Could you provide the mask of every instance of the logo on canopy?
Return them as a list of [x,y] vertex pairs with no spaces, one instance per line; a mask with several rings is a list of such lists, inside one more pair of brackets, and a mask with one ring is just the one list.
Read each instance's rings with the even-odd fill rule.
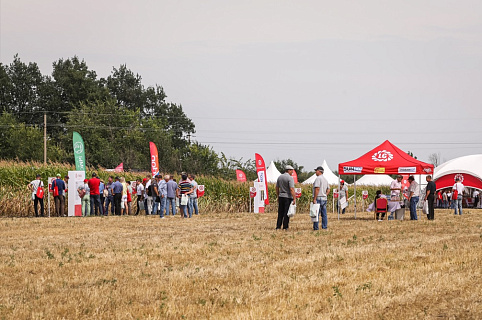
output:
[[456,179],[459,179],[461,183],[464,181],[464,176],[461,174],[456,174],[454,177],[454,181],[456,181]]
[[390,152],[386,150],[382,150],[377,152],[372,156],[372,160],[375,161],[385,161],[383,162],[391,161],[393,158],[393,154]]

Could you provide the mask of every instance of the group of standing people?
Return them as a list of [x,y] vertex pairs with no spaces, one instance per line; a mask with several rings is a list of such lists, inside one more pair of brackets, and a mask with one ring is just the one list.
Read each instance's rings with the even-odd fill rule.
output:
[[[99,215],[107,216],[110,208],[111,215],[126,215],[133,214],[132,203],[135,193],[137,205],[136,216],[143,209],[147,215],[158,215],[162,218],[169,214],[176,215],[176,207],[179,207],[185,219],[199,213],[197,192],[198,185],[193,174],[188,175],[185,173],[181,173],[181,181],[177,183],[173,176],[165,175],[163,179],[159,174],[153,178],[149,175],[142,181],[137,178],[135,191],[131,185],[131,182],[122,177],[109,176],[106,184],[96,173],[92,173],[91,179],[85,179],[76,191],[81,200],[82,206],[82,216]],[[55,217],[65,217],[66,197],[69,177],[65,176],[63,180],[60,174],[57,174],[50,187],[54,199],[55,211]],[[44,189],[44,184],[41,179],[41,175],[39,173],[34,180],[28,184],[31,192],[36,217],[43,217],[45,213],[43,194],[38,193],[39,189]]]
[[137,181],[137,210],[136,215],[138,215],[141,209],[144,208],[146,215],[158,215],[162,218],[170,215],[174,216],[177,212],[176,207],[179,207],[183,218],[191,218],[193,214],[199,215],[198,202],[198,185],[193,174],[188,174],[184,172],[181,175],[181,179],[178,184],[172,175],[167,175],[162,176],[158,174],[153,178],[149,175],[141,181],[139,178]]

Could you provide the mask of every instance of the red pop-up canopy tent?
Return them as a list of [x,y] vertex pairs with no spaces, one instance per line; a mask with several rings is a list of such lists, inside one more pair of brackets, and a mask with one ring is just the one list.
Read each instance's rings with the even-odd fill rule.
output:
[[[432,174],[434,170],[434,166],[431,164],[425,163],[412,157],[397,147],[387,140],[385,142],[358,158],[354,160],[339,164],[338,169],[339,174],[350,174],[354,175],[373,174]],[[355,182],[355,219],[356,217],[356,180]]]
[[355,175],[370,174],[432,174],[434,169],[433,165],[418,160],[412,157],[397,147],[387,140],[385,142],[358,158],[354,160],[339,164],[338,171],[341,174],[351,174]]

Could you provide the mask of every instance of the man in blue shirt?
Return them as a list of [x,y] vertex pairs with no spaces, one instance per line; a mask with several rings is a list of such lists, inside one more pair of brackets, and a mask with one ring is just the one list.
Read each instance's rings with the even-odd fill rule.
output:
[[121,205],[123,189],[123,185],[119,182],[120,178],[119,177],[115,177],[115,181],[112,185],[111,188],[114,199],[115,213],[115,215],[121,215]]
[[166,215],[169,215],[170,209],[170,205],[172,209],[172,211],[171,209],[173,217],[176,213],[176,201],[178,194],[178,186],[177,184],[173,179],[171,175],[169,180],[166,185],[167,188]]
[[53,193],[54,197],[55,207],[55,211],[58,217],[60,217],[65,216],[64,211],[65,203],[64,192],[66,188],[65,189],[65,184],[63,180],[61,179],[61,175],[57,173],[56,179],[52,182],[51,189]]
[[169,175],[165,175],[164,178],[165,179],[160,180],[158,190],[159,190],[160,200],[160,218],[164,218],[164,212],[166,208],[167,198],[167,183],[169,180]]

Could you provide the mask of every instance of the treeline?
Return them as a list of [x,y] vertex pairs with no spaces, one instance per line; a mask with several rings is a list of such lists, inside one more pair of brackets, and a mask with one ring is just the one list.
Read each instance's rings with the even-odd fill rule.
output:
[[42,75],[37,64],[33,62],[25,63],[16,55],[10,64],[0,64],[0,158],[27,161],[43,161],[44,113],[47,117],[48,161],[73,163],[72,131],[78,131],[85,140],[87,166],[112,168],[123,162],[126,170],[146,170],[150,168],[149,155],[149,140],[158,145],[161,171],[185,171],[218,174],[219,156],[208,146],[190,141],[190,137],[195,131],[195,126],[192,120],[185,114],[181,105],[166,101],[166,94],[160,85],[145,87],[142,83],[142,78],[123,65],[113,69],[107,78],[98,77],[95,71],[88,68],[86,62],[76,57],[54,61],[52,75]]

